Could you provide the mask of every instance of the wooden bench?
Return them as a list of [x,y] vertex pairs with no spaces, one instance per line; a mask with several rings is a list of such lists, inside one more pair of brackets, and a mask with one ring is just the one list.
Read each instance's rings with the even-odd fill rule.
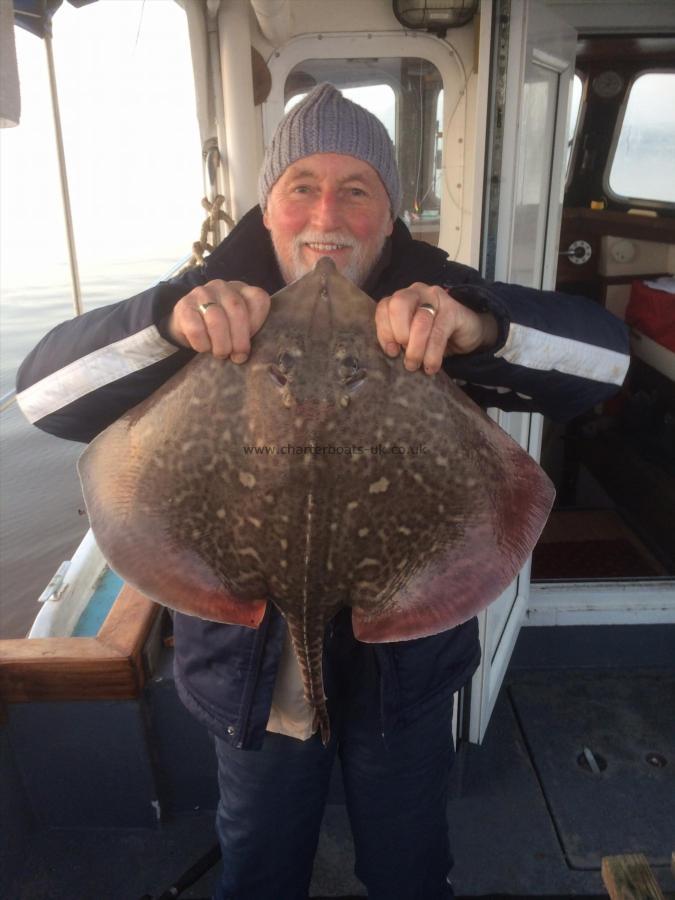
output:
[[[601,869],[603,882],[612,900],[667,900],[675,895],[671,894],[666,895],[661,890],[653,874],[646,858],[643,854],[626,854],[624,855],[603,857]],[[671,857],[671,869],[675,876],[675,851]]]

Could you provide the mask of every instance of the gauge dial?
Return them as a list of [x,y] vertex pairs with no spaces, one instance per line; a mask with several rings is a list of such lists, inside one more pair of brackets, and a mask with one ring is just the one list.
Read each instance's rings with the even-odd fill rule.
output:
[[606,70],[595,77],[592,82],[592,88],[595,94],[604,99],[610,99],[618,95],[623,87],[623,79],[616,71],[610,70]]
[[582,265],[589,261],[592,255],[592,249],[589,243],[584,240],[577,240],[571,243],[566,254],[571,263],[578,265]]

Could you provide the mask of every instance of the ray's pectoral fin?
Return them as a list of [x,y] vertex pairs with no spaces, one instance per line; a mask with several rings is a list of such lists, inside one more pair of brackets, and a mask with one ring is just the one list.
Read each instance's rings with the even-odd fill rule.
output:
[[[355,597],[352,619],[355,637],[363,642],[388,642],[425,637],[451,628],[468,620],[497,598],[513,581],[531,553],[547,520],[555,494],[552,484],[537,464],[515,444],[505,455],[504,476],[498,485],[491,485],[480,508],[469,511],[459,529],[449,529],[444,544],[427,563],[421,563],[400,588],[374,596]],[[419,536],[420,547],[435,539],[434,532]],[[442,534],[442,523],[437,523],[436,532]]]
[[91,526],[98,544],[110,567],[127,582],[154,601],[178,611],[216,622],[258,627],[265,613],[264,590],[244,596],[236,594],[222,579],[202,548],[209,546],[209,536],[195,535],[192,541],[173,535],[170,511],[172,485],[153,484],[151,504],[145,501],[141,487],[144,482],[142,468],[136,462],[129,440],[128,422],[122,418],[93,441],[77,463]]
[[[265,599],[245,599],[234,594],[218,577],[213,568],[192,549],[176,544],[154,521],[150,530],[130,528],[114,528],[115,523],[106,517],[102,522],[95,510],[90,509],[91,525],[98,543],[111,568],[127,582],[154,601],[177,611],[212,621],[257,628],[265,614],[266,603]],[[155,560],[156,564],[148,566],[148,560]],[[142,517],[137,517],[137,524],[142,525]]]

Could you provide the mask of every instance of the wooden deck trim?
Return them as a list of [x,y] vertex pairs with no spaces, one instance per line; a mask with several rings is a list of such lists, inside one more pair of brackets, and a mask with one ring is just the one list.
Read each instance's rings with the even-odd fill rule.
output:
[[602,857],[601,870],[602,880],[612,900],[666,900],[643,853]]
[[577,228],[587,234],[608,235],[619,237],[627,237],[637,240],[671,243],[675,241],[675,222],[671,217],[642,215],[615,210],[593,210],[584,207],[568,208],[563,209],[563,227]]
[[0,699],[6,703],[13,702],[114,699],[131,699],[139,696],[146,679],[142,656],[143,647],[162,608],[125,584],[96,637],[76,638],[48,638],[0,640]]

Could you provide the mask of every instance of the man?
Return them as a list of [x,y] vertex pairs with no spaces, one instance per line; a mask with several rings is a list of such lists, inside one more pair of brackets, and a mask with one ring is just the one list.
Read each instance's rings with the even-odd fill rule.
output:
[[[510,409],[538,410],[563,421],[614,394],[627,369],[627,340],[624,325],[589,301],[507,285],[484,285],[476,271],[449,261],[443,251],[413,240],[397,215],[401,189],[392,144],[379,120],[328,85],[318,86],[283,119],[267,152],[260,178],[260,207],[248,213],[202,267],[134,297],[59,326],[40,343],[18,372],[19,402],[37,426],[69,439],[88,440],[159,386],[199,351],[245,364],[254,335],[264,325],[273,292],[312,269],[319,257],[328,256],[373,298],[378,342],[389,356],[402,355],[407,369],[436,373],[442,365],[477,401]],[[306,896],[335,753],[339,753],[356,852],[356,871],[373,900],[432,900],[454,896],[446,876],[451,866],[446,817],[446,784],[453,751],[451,729],[453,693],[474,673],[480,654],[475,619],[434,637],[385,645],[365,645],[354,640],[348,609],[330,623],[325,637],[324,668],[333,737],[324,750],[301,691],[298,671],[280,614],[270,603],[259,630],[216,624],[177,614],[174,621],[176,686],[184,703],[215,735],[221,795],[217,823],[225,867],[216,897],[243,900],[303,900]]]

